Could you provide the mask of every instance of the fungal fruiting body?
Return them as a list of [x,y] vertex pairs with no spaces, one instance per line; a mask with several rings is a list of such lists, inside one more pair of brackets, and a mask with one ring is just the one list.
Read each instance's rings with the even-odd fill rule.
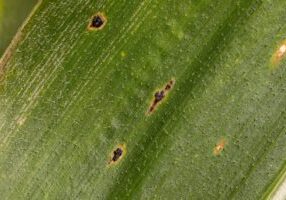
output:
[[107,19],[104,14],[99,12],[99,13],[96,14],[92,16],[92,17],[88,26],[88,30],[98,30],[102,29],[105,25],[107,21]]
[[153,100],[147,112],[147,115],[149,115],[153,113],[157,107],[167,95],[169,92],[173,87],[175,83],[175,81],[176,80],[172,79],[165,85],[165,87],[155,92]]
[[286,53],[286,40],[284,40],[279,46],[278,48],[273,55],[271,60],[272,64],[273,65],[275,66],[279,64],[281,60],[285,57]]
[[119,162],[126,153],[126,145],[124,144],[122,145],[118,145],[112,152],[110,156],[109,163],[109,165],[114,164]]
[[216,156],[220,155],[221,153],[224,149],[226,144],[226,140],[225,139],[221,139],[216,145],[213,150],[213,154]]

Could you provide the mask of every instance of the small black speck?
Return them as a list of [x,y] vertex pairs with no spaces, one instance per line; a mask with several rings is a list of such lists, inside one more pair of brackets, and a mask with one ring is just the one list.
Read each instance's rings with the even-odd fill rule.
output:
[[104,24],[104,20],[98,15],[97,15],[95,16],[94,16],[92,20],[91,27],[98,28],[99,28]]

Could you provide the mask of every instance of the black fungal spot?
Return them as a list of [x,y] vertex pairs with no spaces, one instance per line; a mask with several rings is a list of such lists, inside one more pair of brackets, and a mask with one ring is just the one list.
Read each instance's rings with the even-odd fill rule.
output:
[[171,85],[169,84],[167,84],[165,88],[165,90],[167,90],[171,89]]
[[117,148],[114,152],[113,150],[113,154],[112,161],[115,162],[122,156],[123,152],[124,151],[120,148]]
[[157,91],[154,95],[154,98],[148,110],[147,114],[151,114],[159,104],[165,97],[172,88],[175,82],[175,80],[173,79],[169,81],[162,90]]
[[156,92],[154,96],[155,96],[155,101],[157,102],[161,101],[164,97],[164,91],[159,91],[161,92]]
[[94,16],[94,17],[91,24],[92,27],[99,28],[104,24],[104,22],[100,16]]
[[89,25],[89,29],[92,30],[98,29],[102,29],[106,23],[107,20],[106,20],[105,16],[101,13],[97,13],[97,14],[93,16]]
[[173,80],[170,80],[168,84],[166,85],[165,90],[170,90],[171,89],[174,82]]

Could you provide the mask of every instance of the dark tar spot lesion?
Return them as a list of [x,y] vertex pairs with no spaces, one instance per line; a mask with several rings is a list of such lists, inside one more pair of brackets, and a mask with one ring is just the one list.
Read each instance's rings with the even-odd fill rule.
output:
[[151,114],[155,109],[160,102],[165,98],[167,94],[172,88],[174,84],[174,80],[170,80],[163,89],[155,92],[154,97],[154,101],[153,99],[152,103],[149,108],[147,114]]
[[165,94],[164,96],[164,91],[162,91],[158,92],[160,91],[156,92],[154,96],[155,98],[155,102],[158,102],[160,101],[164,98]]
[[124,156],[126,153],[126,144],[121,144],[119,145],[115,148],[114,149],[111,153],[110,156],[108,163],[108,166],[116,165]]
[[96,28],[100,28],[104,23],[103,19],[99,16],[97,15],[98,16],[94,16],[92,20],[91,26]]
[[174,84],[174,81],[172,80],[171,79],[167,85],[166,84],[165,90],[170,90],[171,89],[173,84]]
[[117,148],[114,152],[113,150],[113,154],[112,161],[115,162],[122,156],[123,152],[124,151],[120,148]]
[[97,30],[102,29],[105,25],[107,21],[106,16],[105,18],[104,14],[100,13],[96,13],[98,14],[93,15],[90,24],[89,22],[89,26],[88,29],[91,30]]

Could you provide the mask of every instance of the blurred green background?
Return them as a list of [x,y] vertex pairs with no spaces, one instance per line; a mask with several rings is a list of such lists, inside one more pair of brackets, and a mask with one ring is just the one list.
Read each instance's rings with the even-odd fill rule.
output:
[[0,0],[0,58],[16,33],[18,29],[32,10],[34,5],[36,4],[38,0]]

